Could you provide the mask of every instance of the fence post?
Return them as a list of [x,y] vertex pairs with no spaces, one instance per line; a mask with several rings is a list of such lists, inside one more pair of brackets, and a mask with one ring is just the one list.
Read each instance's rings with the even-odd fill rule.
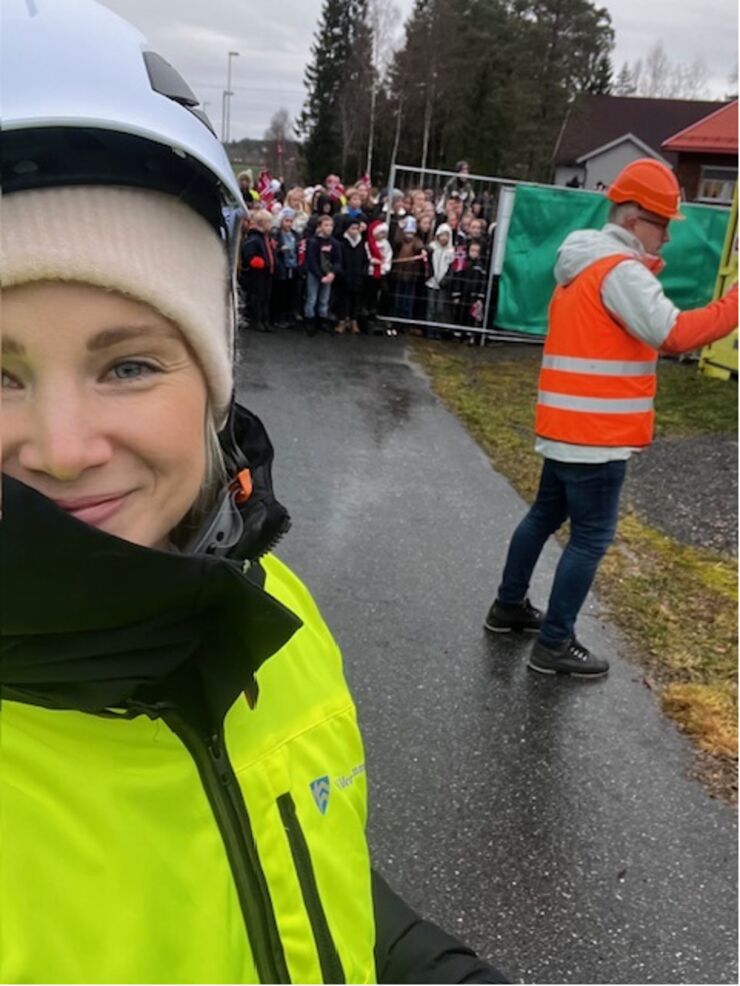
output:
[[396,174],[396,163],[395,158],[392,161],[390,170],[388,191],[385,204],[386,218],[386,222],[390,222],[390,210],[392,189],[395,188]]

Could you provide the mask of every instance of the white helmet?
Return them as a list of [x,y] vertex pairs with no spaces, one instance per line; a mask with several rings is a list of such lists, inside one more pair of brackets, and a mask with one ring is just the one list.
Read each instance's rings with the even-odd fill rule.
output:
[[95,0],[2,0],[0,20],[0,85],[2,93],[2,187],[4,193],[45,186],[79,184],[122,184],[156,189],[178,195],[232,240],[244,205],[239,186],[224,149],[204,113],[196,108],[199,102],[177,71],[150,47],[139,31]]

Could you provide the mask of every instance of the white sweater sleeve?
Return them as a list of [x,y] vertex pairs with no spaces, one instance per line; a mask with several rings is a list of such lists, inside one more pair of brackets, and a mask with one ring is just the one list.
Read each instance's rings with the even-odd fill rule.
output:
[[616,266],[604,279],[601,290],[603,303],[629,333],[657,350],[661,347],[681,311],[666,297],[656,277],[640,261],[624,261]]

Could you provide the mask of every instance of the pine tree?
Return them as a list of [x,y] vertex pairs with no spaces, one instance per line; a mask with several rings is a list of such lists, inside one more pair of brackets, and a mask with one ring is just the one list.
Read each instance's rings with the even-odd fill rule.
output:
[[[422,162],[427,131],[427,166],[450,169],[457,158],[469,160],[473,171],[539,180],[548,180],[552,149],[569,104],[581,93],[608,93],[612,84],[611,50],[615,39],[608,12],[586,0],[418,0],[406,25],[405,43],[396,55],[386,86],[389,104],[403,113],[397,159],[407,163]],[[396,112],[387,115],[386,128],[395,129]],[[386,132],[382,146],[393,147],[393,140]]]
[[628,62],[624,62],[617,77],[612,89],[612,94],[616,96],[631,96],[635,94],[636,88]]
[[586,92],[597,95],[608,95],[612,93],[613,85],[612,77],[613,73],[612,62],[607,52],[600,52],[596,59],[594,70],[592,76],[586,85]]
[[[324,0],[321,18],[315,34],[311,61],[305,71],[304,81],[307,91],[305,103],[297,122],[296,131],[304,142],[303,148],[307,177],[311,181],[323,181],[326,175],[338,169],[356,167],[367,139],[363,124],[368,115],[365,108],[372,70],[370,63],[371,45],[366,20],[366,0]],[[348,109],[354,104],[356,115],[352,116]]]

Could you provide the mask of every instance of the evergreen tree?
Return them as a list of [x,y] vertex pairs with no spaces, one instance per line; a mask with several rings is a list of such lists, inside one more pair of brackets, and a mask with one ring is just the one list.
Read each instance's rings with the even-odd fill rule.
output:
[[[405,44],[397,53],[386,83],[388,102],[403,114],[397,159],[406,163],[422,162],[425,142],[428,146],[427,166],[449,169],[459,157],[468,160],[475,172],[541,180],[549,179],[552,148],[570,103],[581,93],[609,93],[612,75],[610,56],[614,37],[608,12],[586,0],[418,0],[406,25]],[[386,127],[395,128],[396,112],[386,115]],[[381,145],[392,148],[393,141],[386,132]]]
[[613,71],[611,59],[607,52],[601,52],[596,59],[594,70],[592,76],[586,85],[586,92],[597,95],[608,95],[612,93],[613,85]]
[[[311,181],[323,181],[327,174],[340,169],[357,166],[367,142],[367,110],[365,106],[372,76],[370,35],[367,25],[366,0],[324,0],[321,18],[315,34],[311,61],[305,71],[304,82],[307,89],[307,96],[296,126],[296,132],[304,141],[303,149],[307,178]],[[354,117],[348,110],[353,104],[356,111]]]
[[624,62],[617,77],[612,89],[612,94],[616,96],[631,96],[635,94],[636,88],[628,62]]

